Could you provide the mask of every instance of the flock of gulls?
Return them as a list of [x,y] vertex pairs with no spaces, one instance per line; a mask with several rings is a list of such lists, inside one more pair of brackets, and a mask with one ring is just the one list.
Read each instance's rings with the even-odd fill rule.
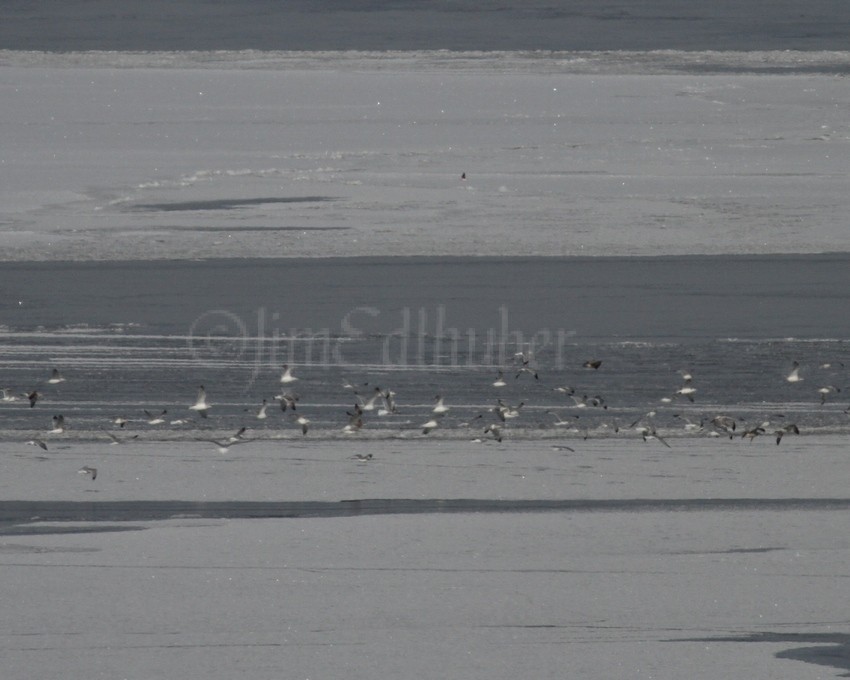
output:
[[[525,403],[510,404],[496,394],[512,383],[524,379],[540,384],[540,372],[532,354],[518,351],[511,365],[500,369],[491,383],[494,393],[494,406],[455,426],[482,433],[473,442],[502,442],[512,422],[521,417]],[[779,445],[785,435],[800,434],[800,428],[781,414],[774,414],[771,419],[753,423],[724,414],[703,415],[697,422],[678,412],[672,416],[686,434],[754,440],[758,436],[771,435]],[[392,416],[398,413],[397,394],[392,390],[344,380],[341,387],[351,395],[352,406],[346,410],[341,431],[347,435],[357,435],[371,416]],[[549,409],[544,412],[552,419],[547,426],[586,439],[590,437],[590,428],[581,426],[586,414],[592,410],[597,418],[609,411],[608,401],[601,395],[580,394],[574,387],[560,385],[549,389],[570,400],[562,413]],[[305,437],[310,430],[311,420],[298,407],[302,397],[292,388],[299,379],[291,366],[284,364],[279,378],[280,394],[262,401],[254,414],[255,419],[265,421],[270,407],[287,414]],[[652,440],[672,449],[670,442],[660,435],[656,423],[657,412],[651,409],[621,427],[614,418],[606,418],[600,427],[612,433],[632,433],[647,442]],[[398,434],[402,439],[414,435],[426,436],[442,426],[452,407],[446,397],[438,394],[421,422]],[[49,389],[65,382],[65,377],[54,367],[44,386],[18,395],[10,388],[0,388],[0,402],[14,402],[25,398],[34,409]],[[681,383],[658,400],[663,404],[672,404],[679,399],[694,404],[699,390],[691,370],[680,370]],[[223,438],[194,437],[199,441],[210,443],[221,453],[226,453],[230,448],[263,439],[249,435],[249,426],[243,425],[235,433]],[[100,428],[111,444],[119,444],[138,438],[140,434],[129,434],[126,427],[130,420],[117,415],[111,421],[112,428]],[[51,436],[65,434],[67,427],[63,414],[55,414],[45,437],[35,437],[25,443],[47,450]],[[213,408],[204,386],[199,386],[194,402],[186,406],[187,416],[193,414],[206,420]],[[167,408],[156,412],[143,410],[147,425],[182,425],[192,422],[189,418],[169,416]],[[825,384],[817,387],[817,398],[822,405],[843,390],[837,385]],[[799,362],[794,362],[784,380],[791,384],[803,383],[804,377]],[[580,364],[583,371],[596,372],[602,368],[603,360],[590,359]],[[77,471],[95,481],[98,474],[97,468],[86,465]],[[358,453],[349,458],[362,462],[373,460],[373,453]],[[554,450],[575,451],[569,445],[552,445]],[[834,368],[831,364],[821,364],[820,369]],[[850,406],[842,412],[850,416]],[[120,429],[119,435],[109,430]]]

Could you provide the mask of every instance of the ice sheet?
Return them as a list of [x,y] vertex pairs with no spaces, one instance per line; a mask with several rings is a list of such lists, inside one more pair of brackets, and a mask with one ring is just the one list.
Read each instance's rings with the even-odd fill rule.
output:
[[[3,484],[2,498],[30,495],[78,500],[83,507],[108,498],[310,498],[482,496],[492,498],[653,498],[658,504],[641,512],[612,503],[599,511],[397,514],[338,518],[234,519],[188,514],[167,521],[37,522],[5,528],[0,550],[8,612],[0,631],[6,677],[16,680],[61,671],[65,678],[108,677],[265,678],[283,669],[292,677],[593,677],[716,678],[833,677],[847,667],[846,612],[835,588],[847,577],[847,511],[801,497],[844,493],[844,447],[840,438],[807,437],[778,448],[771,443],[696,442],[672,450],[639,442],[587,442],[573,453],[553,451],[543,442],[526,445],[429,444],[378,445],[368,464],[347,459],[357,445],[243,446],[238,454],[223,456],[197,444],[108,447],[75,446],[34,461],[3,444],[3,480],[15,475],[18,485]],[[664,497],[703,498],[690,511],[663,503]],[[749,496],[751,505],[711,505],[705,498]],[[75,473],[81,462],[100,466],[95,482]],[[763,507],[752,502],[766,494],[779,500]]]
[[372,255],[561,255],[804,252],[847,251],[847,124],[844,115],[850,96],[841,76],[850,60],[846,53],[686,53],[617,54],[281,53],[50,54],[5,52],[0,73],[0,108],[7,131],[0,168],[0,255],[5,259],[114,259],[212,257],[298,257]]

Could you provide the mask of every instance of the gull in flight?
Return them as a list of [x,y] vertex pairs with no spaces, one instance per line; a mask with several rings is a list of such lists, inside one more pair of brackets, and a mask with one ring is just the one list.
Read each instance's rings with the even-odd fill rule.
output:
[[48,380],[48,384],[57,384],[65,381],[65,379],[60,373],[58,369],[54,368],[52,372],[51,376]]
[[492,409],[499,419],[504,422],[508,419],[515,418],[520,415],[520,410],[523,406],[524,402],[519,403],[516,407],[514,407],[504,403],[500,398],[497,402],[497,406]]
[[62,414],[53,416],[53,428],[47,433],[52,434],[59,434],[64,433],[65,429],[65,420]]
[[444,398],[439,395],[435,397],[436,401],[435,405],[431,411],[436,414],[444,414],[448,412],[451,408],[444,404]]
[[216,445],[218,451],[223,454],[228,452],[229,448],[235,445],[247,443],[254,440],[245,439],[241,437],[247,429],[243,426],[238,432],[224,440],[210,439],[196,438],[197,441],[202,441],[212,443]]
[[649,419],[650,421],[657,415],[656,411],[652,410],[641,416],[636,420],[630,424],[629,428],[634,428],[645,419]]
[[682,387],[675,392],[677,395],[686,397],[690,402],[694,403],[694,399],[693,395],[698,391],[691,384],[693,378],[691,371],[686,370],[679,371],[683,378],[684,383]]
[[818,391],[821,396],[821,406],[825,403],[829,394],[836,393],[840,393],[841,389],[835,386],[831,385],[827,385],[819,388]]
[[[124,443],[129,439],[125,438],[120,438],[114,434],[108,431],[104,430],[105,434],[110,438],[110,445],[119,445]],[[139,435],[137,434],[128,438],[130,439],[137,439]]]
[[267,412],[266,414],[267,404],[267,400],[263,398],[262,404],[256,414],[256,418],[262,420],[267,418]]
[[578,408],[585,408],[589,406],[594,407],[601,407],[607,410],[608,407],[603,398],[598,395],[591,397],[584,395],[580,398],[574,395],[571,395],[577,409]]
[[357,433],[363,427],[362,415],[362,411],[359,410],[359,405],[355,405],[354,412],[345,412],[349,417],[349,421],[343,428],[343,432],[347,434]]
[[803,380],[799,373],[799,363],[795,360],[792,365],[792,370],[785,378],[787,382],[794,383],[799,382]]
[[369,453],[363,454],[364,453],[360,453],[352,455],[348,459],[356,460],[360,462],[365,462],[369,461],[373,459],[373,454]]
[[116,417],[112,420],[113,424],[118,426],[123,429],[127,422],[127,420],[126,419],[120,416]]
[[[690,420],[686,417],[680,414],[673,414],[673,417],[683,420],[685,423],[684,427],[685,431],[690,432],[701,432],[703,429],[703,421],[700,421],[700,423],[695,423]],[[733,423],[734,426],[734,420]]]
[[[554,424],[556,427],[564,427],[571,426],[574,424],[572,421],[563,419],[556,413],[552,411],[546,411],[557,419]],[[571,417],[578,420],[579,416],[577,415],[572,415]]]
[[504,378],[503,370],[499,370],[497,379],[491,384],[495,387],[503,387],[507,384]]
[[726,434],[728,434],[730,439],[732,438],[736,429],[736,423],[735,419],[729,416],[721,415],[717,415],[710,420],[711,424],[718,430]]
[[306,435],[308,431],[308,426],[311,421],[302,415],[298,415],[300,416],[295,417],[295,422],[301,426],[302,435]]
[[602,361],[597,359],[591,359],[593,360],[588,360],[583,363],[583,367],[586,368],[596,370],[602,365]]
[[17,401],[18,397],[10,394],[10,388],[0,388],[0,394],[2,394],[2,397],[0,397],[0,401],[7,402],[12,402]]
[[385,405],[384,408],[379,409],[378,414],[380,416],[396,413],[397,407],[395,400],[396,393],[390,389],[388,389],[382,393]]
[[40,393],[34,390],[26,394],[30,404],[31,408],[35,406],[37,402],[42,396]]
[[199,388],[197,397],[195,403],[189,407],[189,409],[197,412],[203,418],[207,418],[209,408],[210,408],[206,401],[206,394],[204,386],[202,384]]
[[285,393],[276,396],[274,399],[280,401],[281,411],[285,412],[288,406],[292,411],[296,411],[296,403],[301,398],[296,394],[289,393]]
[[538,375],[537,371],[530,367],[530,363],[533,357],[533,353],[526,354],[523,352],[519,352],[514,355],[514,361],[519,361],[520,365],[517,370],[515,378],[519,378],[522,373],[526,372],[534,376],[535,379],[538,379]]
[[518,368],[516,373],[515,378],[518,379],[522,373],[528,373],[532,375],[536,379],[540,379],[537,371],[531,368],[525,364]]
[[26,442],[26,444],[40,447],[41,448],[46,451],[48,450],[47,444],[40,439],[36,438]]
[[657,432],[654,426],[644,426],[637,429],[642,436],[645,443],[650,439],[655,439],[661,443],[668,448],[672,448],[667,441],[657,434]]
[[88,466],[84,466],[78,470],[78,474],[87,475],[91,476],[93,482],[97,477],[98,472],[96,468]]
[[742,433],[741,437],[749,439],[751,443],[757,436],[758,436],[766,432],[765,426],[770,424],[766,422],[761,425],[751,428],[747,430]]
[[375,405],[378,399],[384,396],[380,387],[375,387],[373,395],[368,400],[364,400],[362,396],[357,391],[355,394],[360,402],[360,406],[363,411],[371,411],[375,409]]
[[784,435],[789,433],[798,434],[800,433],[797,425],[792,423],[791,423],[776,431],[775,434],[776,440],[776,444],[779,445]]
[[693,395],[698,391],[694,387],[687,383],[684,386],[677,390],[676,389],[676,394],[681,396],[685,396],[689,401],[693,403],[694,399]]
[[147,410],[143,410],[147,417],[147,423],[150,425],[154,425],[161,424],[165,422],[165,420],[163,416],[167,414],[167,410],[163,410],[160,414],[153,414]]
[[294,382],[298,380],[298,378],[292,375],[292,369],[285,363],[282,368],[283,368],[283,372],[280,378],[280,382],[284,384]]
[[502,426],[495,424],[491,424],[486,427],[484,431],[485,434],[491,434],[497,442],[501,443],[503,438],[502,433]]
[[420,426],[422,430],[422,434],[426,435],[439,426],[442,413],[439,413]]

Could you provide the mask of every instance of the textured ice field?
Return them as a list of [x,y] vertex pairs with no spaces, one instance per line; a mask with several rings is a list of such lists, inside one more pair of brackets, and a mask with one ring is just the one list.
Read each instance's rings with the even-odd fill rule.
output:
[[7,259],[123,259],[199,257],[300,257],[366,255],[619,255],[845,251],[850,244],[846,226],[848,157],[848,53],[483,53],[83,53],[57,54],[6,52],[0,54],[0,112],[5,130],[0,177],[0,257]]

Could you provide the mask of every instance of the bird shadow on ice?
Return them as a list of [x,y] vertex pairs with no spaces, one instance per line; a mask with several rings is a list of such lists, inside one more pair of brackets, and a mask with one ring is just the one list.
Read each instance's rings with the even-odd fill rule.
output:
[[788,659],[847,671],[838,677],[850,677],[850,634],[840,633],[785,633],[763,632],[739,636],[702,638],[698,640],[688,640],[678,639],[674,641],[718,642],[795,643],[812,643],[817,646],[807,646],[795,647],[778,652],[774,655],[780,659]]

